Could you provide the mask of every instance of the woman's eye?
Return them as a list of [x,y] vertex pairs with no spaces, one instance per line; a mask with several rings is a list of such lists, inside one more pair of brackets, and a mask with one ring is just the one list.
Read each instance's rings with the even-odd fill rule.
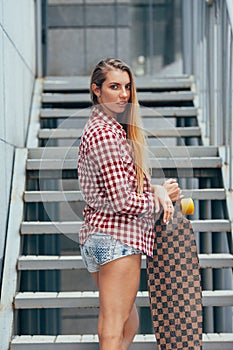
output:
[[127,90],[130,90],[131,89],[131,85],[129,84],[127,84],[126,87]]
[[117,84],[114,84],[110,86],[111,88],[111,89],[115,90],[119,87],[118,86]]

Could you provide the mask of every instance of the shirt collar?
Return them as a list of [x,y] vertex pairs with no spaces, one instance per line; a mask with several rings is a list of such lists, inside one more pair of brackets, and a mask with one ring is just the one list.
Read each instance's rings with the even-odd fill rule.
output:
[[121,133],[126,137],[126,135],[125,131],[120,123],[113,117],[109,115],[104,111],[103,110],[100,105],[94,105],[92,108],[92,113],[93,117],[97,117],[99,118],[110,126],[117,130],[117,131]]

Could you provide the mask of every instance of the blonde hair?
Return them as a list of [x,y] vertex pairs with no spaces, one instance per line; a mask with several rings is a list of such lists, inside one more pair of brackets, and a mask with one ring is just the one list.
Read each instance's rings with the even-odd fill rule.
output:
[[[144,174],[149,177],[148,156],[147,147],[146,142],[145,135],[142,128],[142,122],[141,117],[139,111],[139,104],[138,102],[136,88],[132,72],[129,66],[125,64],[122,60],[113,58],[109,58],[100,61],[95,67],[92,73],[90,85],[95,84],[101,89],[103,83],[106,79],[106,76],[109,71],[116,69],[124,71],[128,73],[130,79],[131,87],[129,103],[125,111],[121,116],[121,121],[127,125],[127,137],[132,146],[134,157],[135,167],[137,176],[138,190],[139,194],[143,192]],[[98,100],[96,95],[92,90],[90,87],[91,99],[94,105],[98,104]]]

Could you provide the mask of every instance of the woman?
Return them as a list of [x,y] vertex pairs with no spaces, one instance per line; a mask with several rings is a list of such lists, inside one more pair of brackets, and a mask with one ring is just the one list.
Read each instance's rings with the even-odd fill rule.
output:
[[154,212],[158,212],[161,205],[164,211],[163,219],[166,224],[172,217],[174,210],[169,194],[175,199],[179,194],[179,188],[175,180],[170,180],[163,186],[151,186],[149,180],[149,173],[146,166],[145,143],[144,136],[140,123],[136,90],[131,70],[125,63],[117,59],[107,59],[99,62],[93,71],[91,78],[91,95],[93,106],[89,120],[84,129],[79,149],[78,171],[81,189],[87,205],[84,210],[84,222],[80,231],[81,253],[85,264],[98,286],[100,307],[98,326],[98,332],[101,350],[124,350],[128,349],[137,331],[139,322],[136,308],[134,304],[139,285],[141,261],[141,254],[152,255],[154,236]]

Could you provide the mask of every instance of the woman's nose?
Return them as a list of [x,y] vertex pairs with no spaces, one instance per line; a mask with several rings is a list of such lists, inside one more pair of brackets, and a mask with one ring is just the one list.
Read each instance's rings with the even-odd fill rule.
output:
[[127,97],[127,92],[125,88],[122,88],[121,91],[121,96],[123,97]]

